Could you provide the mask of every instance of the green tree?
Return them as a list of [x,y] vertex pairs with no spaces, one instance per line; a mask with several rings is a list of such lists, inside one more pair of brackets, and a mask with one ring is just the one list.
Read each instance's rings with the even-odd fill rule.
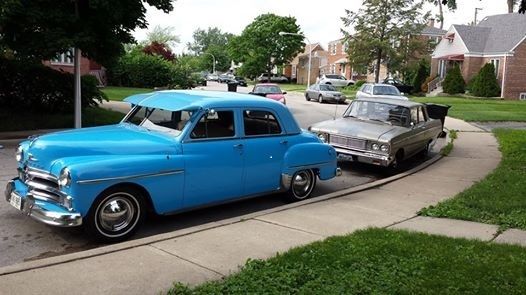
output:
[[213,59],[211,55],[215,56],[216,64],[216,69],[220,71],[227,71],[230,67],[230,63],[232,59],[229,54],[227,46],[230,40],[234,35],[230,33],[225,33],[216,27],[205,29],[197,29],[193,34],[193,42],[188,44],[188,48],[197,55],[201,57],[200,68],[204,70],[209,70],[213,68]]
[[[438,16],[437,16],[440,23],[440,29],[443,29],[444,23],[444,10],[442,2],[442,0],[426,0],[429,2],[433,4],[439,8],[439,12]],[[449,1],[448,3],[444,4],[450,11],[455,11],[457,7],[456,6],[456,1]]]
[[[346,9],[346,16],[341,18],[346,28],[353,25],[355,33],[352,36],[349,31],[343,30],[343,31],[349,43],[349,53],[351,64],[367,66],[374,63],[374,67],[372,72],[375,72],[375,81],[379,82],[380,65],[384,62],[390,62],[395,65],[394,61],[401,60],[397,58],[400,53],[408,52],[399,48],[405,38],[422,30],[424,26],[429,13],[422,15],[421,10],[424,2],[415,2],[411,0],[363,0],[362,7],[356,13]],[[410,44],[410,37],[406,44]]]
[[172,48],[177,44],[180,43],[180,37],[174,33],[175,29],[172,27],[163,27],[156,25],[152,30],[147,33],[146,40],[142,43],[145,45],[149,45],[155,43],[166,45]]
[[424,82],[429,75],[430,70],[429,65],[429,64],[426,59],[421,59],[418,65],[418,68],[416,74],[413,79],[412,84],[414,93],[421,93],[422,91],[422,86]]
[[495,69],[492,63],[486,63],[481,69],[478,74],[474,77],[472,82],[470,91],[473,95],[481,97],[495,97],[500,96],[501,90],[496,77],[495,73]]
[[173,10],[172,0],[82,0],[68,1],[46,0],[33,1],[23,0],[1,0],[0,5],[0,49],[7,48],[15,52],[14,58],[21,59],[31,59],[35,61],[47,60],[55,57],[57,53],[64,52],[73,47],[81,49],[82,54],[103,64],[110,63],[123,53],[123,43],[132,43],[134,39],[131,32],[137,28],[147,28],[147,23],[145,17],[145,3],[165,12]]
[[443,83],[442,84],[444,92],[450,94],[463,94],[465,91],[465,82],[462,76],[460,71],[460,67],[456,64],[455,67],[447,72],[446,76]]
[[233,37],[229,45],[229,51],[234,60],[243,63],[241,71],[244,75],[251,77],[255,76],[264,71],[270,75],[272,68],[276,65],[280,65],[289,61],[300,52],[302,51],[305,45],[302,36],[294,35],[280,35],[279,32],[286,32],[296,34],[300,34],[300,27],[296,22],[296,18],[290,16],[286,17],[280,16],[273,14],[264,14],[255,18],[255,20],[245,28],[240,36]]

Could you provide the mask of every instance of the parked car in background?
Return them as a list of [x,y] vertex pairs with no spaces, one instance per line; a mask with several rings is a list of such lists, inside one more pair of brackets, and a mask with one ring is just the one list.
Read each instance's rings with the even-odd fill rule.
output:
[[412,92],[413,86],[405,84],[401,80],[394,78],[390,77],[392,78],[386,78],[383,82],[383,84],[388,84],[394,86],[402,93],[408,94]]
[[307,101],[314,99],[321,103],[328,101],[339,103],[345,103],[346,99],[342,92],[338,91],[334,86],[325,84],[313,84],[307,89],[305,93],[305,97]]
[[270,83],[268,82],[277,83],[288,83],[289,81],[290,80],[286,77],[282,75],[278,75],[274,74],[271,75],[270,80],[267,73],[262,73],[256,80],[261,83]]
[[218,82],[223,83],[227,83],[232,80],[234,80],[234,75],[230,73],[225,73],[220,75],[219,74]]
[[290,201],[304,200],[310,196],[318,180],[328,180],[339,174],[334,148],[320,141],[314,134],[301,130],[289,110],[281,104],[250,95],[237,93],[187,90],[168,90],[130,96],[124,100],[133,106],[121,123],[114,125],[79,129],[47,134],[23,141],[17,149],[18,176],[7,183],[5,195],[7,202],[33,219],[52,226],[71,227],[83,225],[91,235],[104,241],[115,242],[129,238],[144,220],[147,212],[165,215],[264,194],[285,192]]
[[398,168],[402,161],[419,153],[427,153],[442,131],[442,124],[440,120],[430,118],[424,104],[396,99],[368,98],[361,98],[353,101],[344,113],[342,118],[321,122],[310,126],[309,130],[317,134],[321,140],[330,144],[336,149],[339,159],[360,162],[387,167]]
[[286,104],[286,100],[285,96],[286,92],[283,92],[280,87],[276,84],[272,83],[261,83],[255,85],[252,90],[252,91],[248,93],[251,94],[266,97],[274,100],[280,102],[285,105]]
[[208,74],[207,76],[207,80],[210,81],[218,81],[219,77],[217,74]]
[[246,87],[248,86],[246,81],[243,77],[237,76],[235,76],[234,81],[240,86]]
[[345,87],[350,86],[355,84],[356,83],[352,80],[347,80],[343,75],[333,74],[323,74],[320,78],[318,82],[320,84],[325,84],[332,85],[338,87]]
[[356,94],[356,99],[363,98],[386,98],[393,99],[408,100],[408,98],[401,93],[399,91],[395,86],[390,85],[386,84],[370,83],[366,83],[362,85],[362,86]]

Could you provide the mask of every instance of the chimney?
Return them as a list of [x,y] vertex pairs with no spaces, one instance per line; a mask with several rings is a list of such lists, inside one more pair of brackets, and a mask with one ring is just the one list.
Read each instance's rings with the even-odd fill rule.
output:
[[435,20],[434,18],[430,18],[427,23],[427,26],[430,27],[434,27],[435,25]]

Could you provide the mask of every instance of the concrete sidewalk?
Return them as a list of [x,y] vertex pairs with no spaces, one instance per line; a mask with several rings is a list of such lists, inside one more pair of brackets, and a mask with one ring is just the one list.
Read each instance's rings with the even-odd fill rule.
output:
[[[416,212],[422,208],[451,197],[483,178],[499,164],[501,157],[496,139],[491,134],[459,120],[447,118],[446,128],[458,130],[458,138],[450,155],[419,172],[375,188],[328,200],[301,205],[286,206],[278,211],[217,222],[162,235],[72,254],[0,268],[0,294],[41,294],[74,292],[80,294],[151,294],[168,289],[176,281],[192,285],[223,277],[236,271],[249,258],[269,258],[280,252],[334,235],[341,235],[369,227],[392,227],[487,240],[493,240],[498,232],[496,226],[467,222],[430,218],[416,217]],[[526,234],[521,231],[511,230],[502,234],[496,241],[519,243],[526,242]]]

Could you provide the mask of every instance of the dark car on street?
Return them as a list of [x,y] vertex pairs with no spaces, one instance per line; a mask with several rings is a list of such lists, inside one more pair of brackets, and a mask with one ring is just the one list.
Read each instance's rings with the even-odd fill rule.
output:
[[394,78],[386,78],[383,82],[383,84],[388,84],[396,87],[401,93],[408,94],[412,92],[413,88],[413,86],[405,84],[401,80]]

